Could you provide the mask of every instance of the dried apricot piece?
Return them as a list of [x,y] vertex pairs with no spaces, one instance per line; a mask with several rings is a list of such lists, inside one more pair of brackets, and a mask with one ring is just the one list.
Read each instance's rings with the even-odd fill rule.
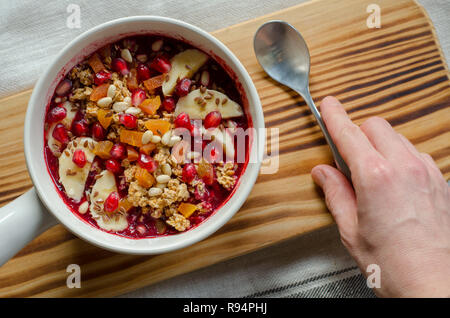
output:
[[157,111],[161,105],[161,100],[159,95],[156,96],[156,97],[145,99],[139,106],[140,109],[144,112],[149,115],[153,115],[156,114]]
[[155,183],[155,179],[151,173],[147,170],[138,166],[136,170],[135,177],[138,182],[139,185],[145,188],[149,188]]
[[132,68],[128,76],[129,76],[127,79],[127,86],[130,91],[140,88],[139,87],[137,76],[137,72],[135,68]]
[[135,150],[135,148],[129,145],[127,145],[127,159],[131,162],[138,160],[139,154],[137,150]]
[[145,87],[148,89],[146,90],[152,91],[157,88],[162,86],[163,83],[165,79],[166,74],[162,74],[157,76],[156,76],[148,79],[143,82]]
[[126,196],[119,201],[119,206],[118,211],[128,212],[133,206],[131,202],[130,202]]
[[142,138],[143,132],[140,132],[131,130],[121,129],[120,134],[120,141],[123,143],[129,144],[129,145],[137,147],[141,147],[142,145]]
[[188,218],[196,211],[197,207],[196,205],[190,203],[186,203],[182,202],[178,207],[178,211],[186,218]]
[[100,141],[96,143],[95,147],[93,152],[98,156],[103,159],[107,159],[111,157],[110,151],[113,146],[113,144],[111,141],[107,140],[105,141]]
[[154,135],[158,135],[161,136],[165,134],[170,129],[171,125],[169,121],[162,119],[150,119],[145,122],[145,126],[147,129],[152,131]]
[[107,129],[111,123],[113,118],[112,119],[112,114],[110,111],[102,109],[98,109],[97,114],[97,119],[104,129]]
[[93,101],[97,101],[101,99],[102,98],[107,96],[107,92],[110,84],[109,83],[105,83],[95,87],[94,88],[90,96],[90,100]]
[[105,70],[105,67],[98,54],[96,53],[95,53],[89,58],[88,63],[91,67],[95,73],[97,73],[103,70]]
[[145,155],[150,155],[151,152],[155,149],[156,149],[156,145],[152,143],[147,143],[149,144],[146,144],[140,147],[140,152],[147,154]]

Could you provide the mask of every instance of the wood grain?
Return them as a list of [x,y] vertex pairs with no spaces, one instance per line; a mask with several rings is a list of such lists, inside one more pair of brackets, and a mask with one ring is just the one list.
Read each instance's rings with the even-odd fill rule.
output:
[[[375,115],[384,117],[415,144],[420,151],[430,153],[447,179],[450,175],[449,121],[450,117],[450,87],[449,74],[432,26],[423,9],[411,0],[378,0],[382,14],[382,28],[368,30],[366,7],[372,0],[333,1],[317,0],[214,32],[240,59],[251,75],[261,97],[267,127],[280,128],[280,169],[275,175],[261,175],[246,203],[233,219],[211,237],[193,246],[172,253],[150,257],[121,255],[99,249],[75,237],[61,226],[56,226],[37,238],[0,269],[0,297],[27,296],[113,296],[231,258],[331,224],[332,220],[309,174],[312,167],[320,163],[331,163],[331,156],[319,129],[302,99],[270,80],[257,63],[251,45],[254,32],[261,23],[271,19],[284,19],[300,30],[308,43],[311,53],[311,93],[316,102],[328,95],[335,95],[343,102],[353,120],[359,124],[369,117]],[[5,204],[32,187],[25,165],[22,140],[23,121],[30,90],[1,100],[0,135],[0,203]],[[66,285],[66,267],[71,263],[80,264],[82,272],[82,289],[68,289]]]

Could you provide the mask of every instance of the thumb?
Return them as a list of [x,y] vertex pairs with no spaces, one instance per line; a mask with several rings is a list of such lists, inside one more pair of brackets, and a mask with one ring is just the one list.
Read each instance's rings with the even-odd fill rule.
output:
[[344,243],[353,237],[356,232],[358,220],[357,219],[357,206],[355,193],[350,183],[342,173],[333,167],[326,165],[319,165],[314,167],[311,172],[313,180],[321,187],[324,193],[327,206],[334,218]]

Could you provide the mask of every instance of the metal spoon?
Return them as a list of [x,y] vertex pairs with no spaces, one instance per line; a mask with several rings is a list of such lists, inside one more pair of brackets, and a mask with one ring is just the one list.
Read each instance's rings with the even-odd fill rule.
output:
[[347,165],[339,153],[335,144],[332,139],[310,94],[309,86],[310,57],[308,48],[301,34],[292,26],[286,22],[282,21],[269,21],[261,26],[257,31],[254,38],[254,48],[256,56],[260,64],[269,76],[278,82],[290,88],[303,97],[316,119],[333,154],[336,164],[342,173],[350,180],[351,174]]

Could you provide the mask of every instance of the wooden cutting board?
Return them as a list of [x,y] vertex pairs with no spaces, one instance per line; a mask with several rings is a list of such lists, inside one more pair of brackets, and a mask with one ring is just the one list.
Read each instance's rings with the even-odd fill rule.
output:
[[[370,30],[366,25],[367,14],[366,9],[373,0],[319,0],[303,4],[247,22],[214,32],[240,59],[252,77],[262,100],[267,128],[280,128],[280,168],[277,174],[260,176],[245,205],[226,225],[211,237],[188,248],[167,254],[155,256],[132,256],[115,254],[95,247],[75,237],[61,226],[56,226],[37,238],[0,269],[0,296],[113,296],[256,250],[292,237],[332,224],[332,219],[328,213],[319,192],[313,183],[309,173],[312,167],[320,163],[330,163],[332,158],[319,129],[304,102],[292,92],[279,86],[267,77],[256,61],[252,47],[253,34],[263,22],[273,19],[286,20],[299,29],[309,46],[311,53],[311,93],[316,102],[328,95],[335,95],[343,102],[353,120],[359,124],[370,116],[377,115],[388,119],[398,131],[404,134],[422,151],[432,154],[447,179],[450,175],[449,123],[450,119],[450,87],[449,74],[432,25],[424,10],[413,0],[379,0],[382,28]],[[0,203],[5,204],[32,187],[25,165],[22,140],[23,121],[31,90],[1,100],[0,135]],[[81,267],[82,289],[68,289],[66,285],[66,266],[78,263]]]

